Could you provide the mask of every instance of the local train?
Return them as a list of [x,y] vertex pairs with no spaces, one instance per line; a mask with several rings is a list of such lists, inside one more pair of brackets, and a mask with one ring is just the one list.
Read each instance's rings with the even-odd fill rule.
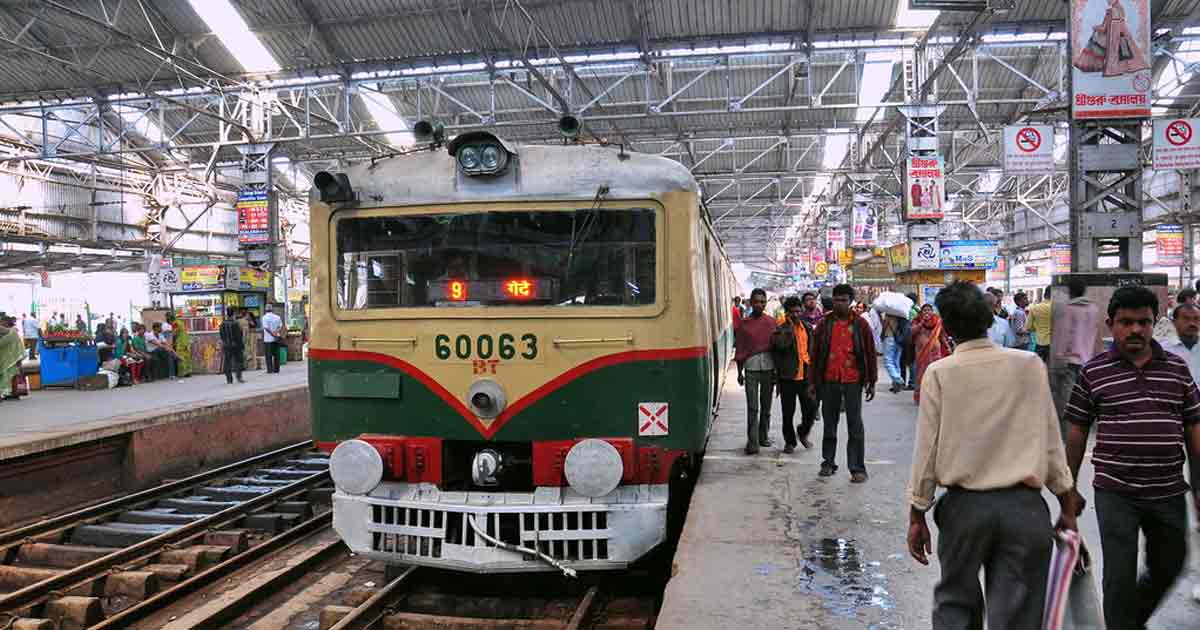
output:
[[693,472],[707,441],[732,348],[731,304],[735,283],[727,257],[701,206],[697,183],[687,168],[672,160],[599,145],[514,145],[489,132],[471,132],[418,151],[315,176],[311,199],[311,329],[309,375],[314,439],[331,453],[335,529],[353,552],[392,564],[415,564],[475,572],[574,571],[625,568],[665,540],[672,482]]

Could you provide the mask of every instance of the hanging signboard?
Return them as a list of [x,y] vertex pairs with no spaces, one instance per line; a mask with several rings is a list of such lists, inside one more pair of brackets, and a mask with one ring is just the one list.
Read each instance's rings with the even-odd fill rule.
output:
[[913,239],[910,246],[911,252],[911,268],[915,270],[931,270],[940,268],[941,245],[939,240],[935,239]]
[[1051,251],[1051,255],[1054,262],[1055,274],[1071,273],[1071,248],[1070,244],[1054,244]]
[[835,262],[838,260],[838,252],[845,249],[845,234],[844,230],[840,228],[828,228],[826,232],[826,241],[827,243],[825,260]]
[[1075,119],[1149,117],[1151,113],[1150,104],[1151,78],[1150,0],[1072,0],[1069,26],[1071,33],[1071,57],[1073,88],[1072,114]]
[[236,206],[238,221],[238,237],[239,245],[257,245],[270,243],[270,217],[268,193],[264,185],[258,184],[249,184],[240,189]]
[[854,260],[854,252],[850,249],[838,250],[838,264],[843,267],[853,264]]
[[878,222],[874,213],[866,203],[856,200],[852,210],[852,225],[853,232],[852,247],[859,248],[870,248],[876,246],[878,239]]
[[1163,224],[1156,227],[1156,241],[1157,265],[1167,267],[1182,266],[1184,262],[1184,231],[1182,225],[1174,224]]
[[944,215],[944,198],[945,190],[943,160],[940,156],[924,157],[913,156],[906,159],[906,178],[904,192],[904,200],[905,216],[907,220],[942,219]]
[[180,291],[202,291],[223,289],[225,285],[225,272],[223,267],[211,265],[203,266],[187,266],[182,268],[179,273],[179,281]]
[[1011,125],[1004,128],[1004,171],[1011,175],[1045,175],[1054,171],[1054,128],[1050,125]]
[[266,290],[270,288],[271,284],[271,273],[250,267],[240,267],[238,270],[238,288],[241,290]]
[[999,242],[994,240],[960,240],[958,241],[942,241],[940,253],[940,268],[944,270],[965,269],[991,269],[996,267],[999,250]]
[[1153,168],[1159,170],[1179,169],[1180,170],[1200,168],[1200,138],[1196,137],[1195,130],[1200,129],[1200,119],[1155,119],[1153,126]]

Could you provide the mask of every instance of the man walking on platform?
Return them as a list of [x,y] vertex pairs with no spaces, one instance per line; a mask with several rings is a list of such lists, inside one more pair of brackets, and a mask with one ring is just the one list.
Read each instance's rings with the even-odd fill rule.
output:
[[227,309],[224,319],[219,329],[219,333],[223,351],[223,366],[227,384],[233,384],[235,371],[238,383],[244,383],[243,376],[244,340],[241,327],[237,321],[235,309]]
[[[1095,502],[1103,556],[1104,617],[1108,629],[1142,629],[1183,569],[1188,548],[1187,494],[1200,510],[1200,497],[1195,486],[1190,492],[1182,470],[1185,452],[1194,484],[1200,477],[1200,393],[1185,361],[1166,351],[1151,336],[1158,313],[1158,300],[1152,291],[1139,285],[1116,289],[1108,306],[1108,323],[1114,339],[1113,348],[1090,359],[1081,369],[1065,413],[1069,426],[1067,455],[1072,474],[1077,478],[1093,424],[1097,429],[1093,451]],[[1063,513],[1080,513],[1085,500],[1074,489],[1063,504]],[[1139,576],[1139,533],[1145,537],[1146,572]]]
[[769,432],[774,374],[774,365],[770,344],[771,336],[776,328],[776,321],[765,313],[767,298],[765,290],[756,287],[750,295],[750,312],[742,321],[735,331],[735,359],[738,373],[737,378],[738,384],[744,386],[747,404],[747,443],[745,449],[746,454],[757,454],[760,447],[768,447],[772,444],[769,438]]
[[1101,314],[1098,308],[1085,295],[1086,285],[1080,278],[1072,278],[1068,284],[1069,302],[1054,310],[1053,337],[1057,340],[1053,352],[1053,358],[1058,367],[1052,367],[1050,373],[1051,387],[1064,439],[1069,431],[1064,417],[1066,406],[1071,397],[1080,369],[1095,355]]
[[[942,577],[934,589],[933,630],[982,628],[986,614],[988,628],[1011,630],[1040,630],[1052,549],[1051,515],[1040,493],[1044,486],[1064,498],[1073,488],[1043,363],[1033,354],[997,347],[986,334],[995,316],[977,286],[960,280],[941,290],[935,301],[945,327],[958,343],[952,355],[930,364],[923,376],[910,484],[909,552],[920,564],[927,564],[932,542],[925,515],[933,504],[937,487],[949,488],[937,503],[935,519],[940,529],[937,548]],[[1064,517],[1061,527],[1076,530],[1074,511]],[[979,569],[985,572],[986,594],[980,590]]]
[[905,389],[905,380],[902,370],[904,340],[908,338],[909,332],[909,323],[908,319],[889,314],[880,313],[883,317],[880,333],[884,365],[892,383],[889,391],[895,394]]
[[1010,314],[1008,320],[1015,339],[1015,343],[1014,347],[1021,350],[1031,351],[1031,336],[1028,324],[1028,296],[1023,292],[1019,292],[1014,295],[1014,300],[1015,308]]
[[280,369],[280,349],[286,343],[286,339],[282,321],[279,315],[275,314],[272,305],[265,305],[265,313],[262,318],[263,338],[267,356],[266,361],[268,373],[278,373]]
[[1200,383],[1200,341],[1200,307],[1193,303],[1183,303],[1176,307],[1173,314],[1172,321],[1176,335],[1160,343],[1165,350],[1180,357],[1187,363],[1194,380]]
[[[780,325],[771,338],[773,357],[783,415],[784,453],[793,453],[798,440],[807,450],[813,446],[808,437],[814,424],[818,409],[817,401],[810,397],[807,385],[810,379],[811,361],[809,350],[811,346],[811,329],[805,320],[801,299],[790,297],[783,302],[788,321]],[[798,399],[800,404],[802,415],[798,438],[793,422]]]
[[865,433],[862,416],[862,402],[873,400],[877,374],[877,353],[869,323],[863,318],[853,314],[849,307],[856,293],[850,285],[842,284],[834,287],[832,312],[822,320],[814,334],[811,355],[813,359],[812,379],[809,387],[810,395],[820,401],[824,425],[820,476],[831,476],[836,472],[837,430],[840,414],[844,410],[847,417],[847,465],[853,483],[864,483],[868,478],[865,463]]
[[1050,354],[1050,349],[1052,337],[1052,316],[1051,287],[1045,287],[1042,300],[1028,309],[1027,327],[1033,333],[1035,353],[1048,365]]
[[802,297],[802,318],[812,331],[819,324],[824,315],[817,298],[816,294],[811,292],[805,292]]
[[34,315],[23,315],[21,321],[21,326],[23,342],[25,348],[29,354],[29,359],[33,360],[37,358],[37,349],[40,331],[37,319]]

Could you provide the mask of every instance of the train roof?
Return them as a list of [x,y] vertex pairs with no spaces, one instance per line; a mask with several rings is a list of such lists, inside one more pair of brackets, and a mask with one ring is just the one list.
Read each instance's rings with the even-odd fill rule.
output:
[[506,200],[572,200],[594,198],[602,187],[608,187],[605,199],[645,199],[671,192],[698,192],[698,184],[688,169],[677,161],[658,156],[633,152],[623,154],[617,147],[590,145],[509,145],[516,155],[505,173],[489,177],[472,177],[460,173],[455,158],[444,149],[413,153],[354,166],[345,171],[358,198],[357,207],[368,207]]

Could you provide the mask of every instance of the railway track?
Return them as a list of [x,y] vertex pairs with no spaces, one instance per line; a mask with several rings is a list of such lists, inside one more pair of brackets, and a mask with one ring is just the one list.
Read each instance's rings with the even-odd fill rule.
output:
[[617,630],[652,628],[671,555],[647,568],[568,579],[557,573],[514,575],[473,575],[416,567],[389,567],[351,554],[332,530],[327,459],[302,443],[0,534],[0,630],[70,630],[86,628],[152,628],[156,630],[317,628],[321,630],[426,628],[480,630],[559,628]]
[[158,607],[207,584],[316,531],[327,528],[330,522],[328,460],[307,441],[170,483],[0,533],[0,629],[25,630],[124,627]]

